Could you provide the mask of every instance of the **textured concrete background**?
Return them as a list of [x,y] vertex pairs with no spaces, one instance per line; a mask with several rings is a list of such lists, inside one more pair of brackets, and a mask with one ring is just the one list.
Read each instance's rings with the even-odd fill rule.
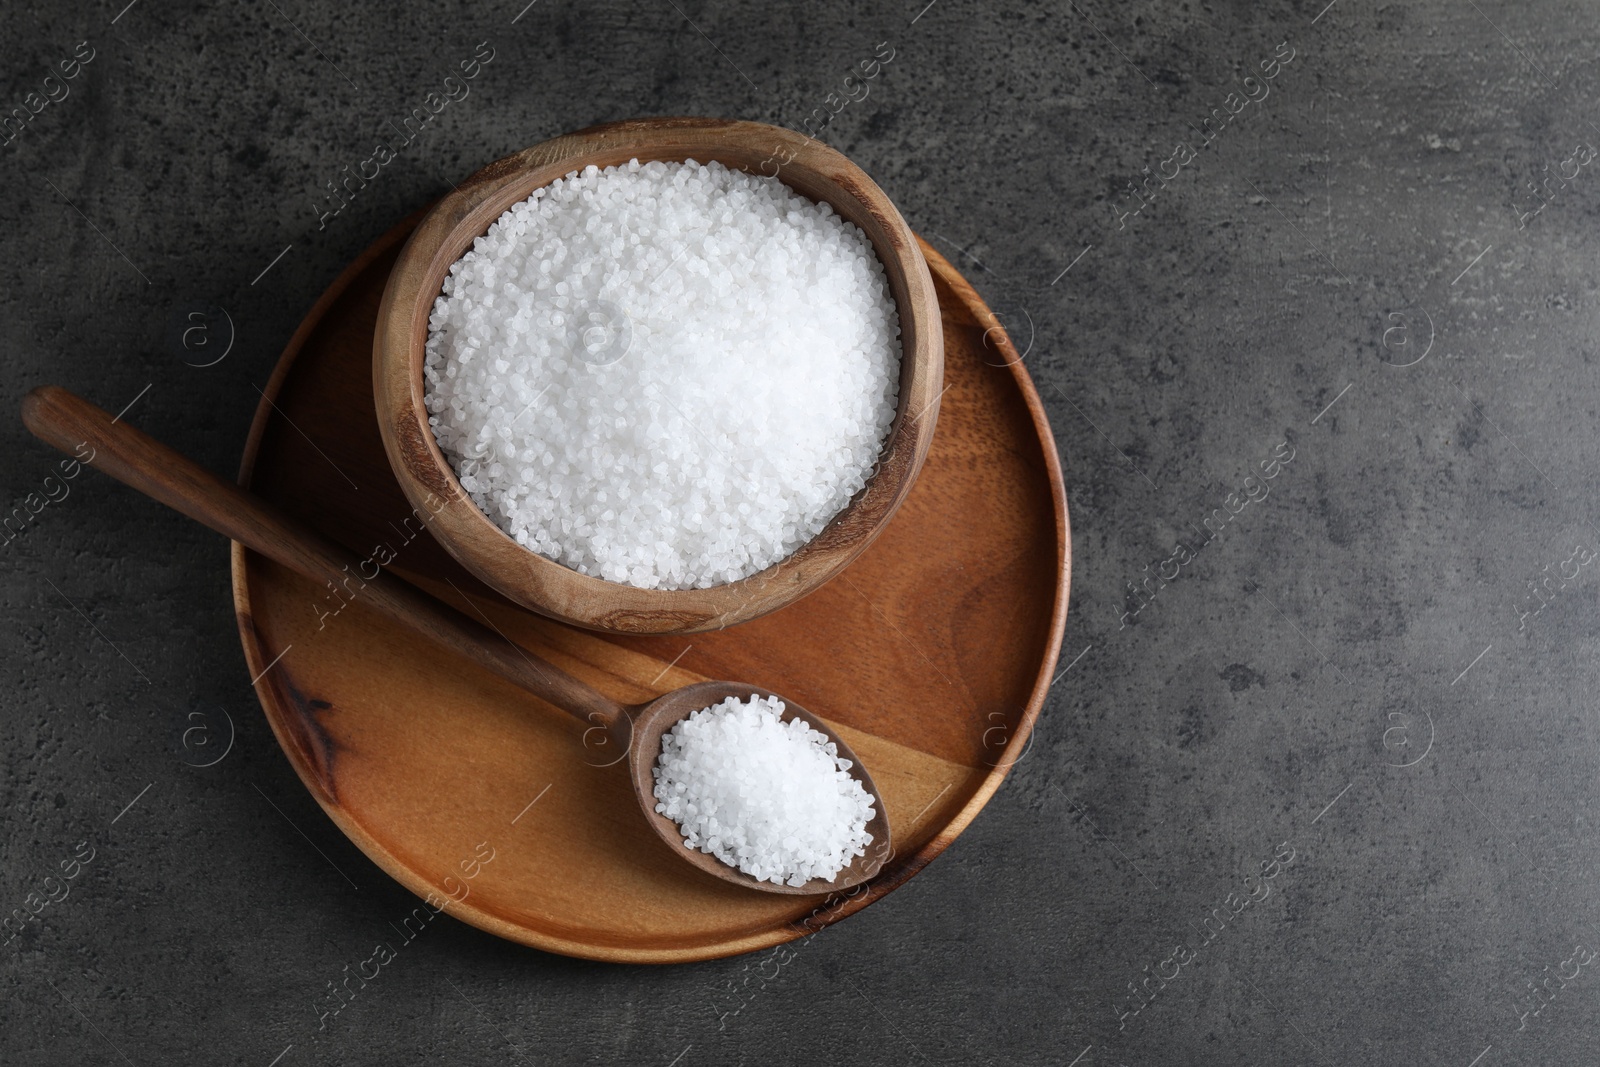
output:
[[[833,1063],[1139,1064],[1554,1063],[1594,1057],[1600,913],[1594,898],[1597,647],[1596,244],[1595,7],[1571,3],[1161,2],[801,4],[682,0],[374,4],[4,3],[4,109],[55,95],[0,152],[0,386],[4,508],[56,496],[5,546],[0,594],[0,913],[42,911],[0,950],[0,1061],[7,1063]],[[342,838],[298,784],[257,710],[233,623],[223,542],[95,473],[46,483],[59,457],[27,436],[11,412],[29,387],[65,383],[219,470],[234,471],[260,385],[301,317],[340,269],[378,234],[479,165],[557,133],[612,118],[689,112],[802,125],[883,42],[894,58],[820,133],[863,165],[1004,314],[1039,383],[1061,450],[1076,537],[1071,613],[1057,681],[1030,754],[961,841],[904,889],[781,960],[772,954],[658,970],[599,965],[528,952],[446,918],[321,1033],[312,1002],[411,898]],[[494,52],[469,91],[321,231],[318,187],[369,154],[379,124],[416,106],[482,41]],[[92,56],[64,86],[44,78],[75,53]]]

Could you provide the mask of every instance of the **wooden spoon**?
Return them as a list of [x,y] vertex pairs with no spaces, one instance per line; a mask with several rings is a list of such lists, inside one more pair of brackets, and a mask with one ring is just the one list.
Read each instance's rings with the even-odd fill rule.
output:
[[[364,603],[578,718],[627,757],[637,803],[655,832],[684,860],[723,880],[762,891],[796,895],[816,895],[847,889],[873,878],[890,855],[890,832],[883,801],[859,758],[828,724],[786,699],[783,719],[803,719],[836,745],[839,756],[852,762],[851,774],[874,800],[875,813],[867,828],[873,840],[866,855],[857,857],[831,880],[814,879],[799,887],[760,881],[708,854],[686,848],[677,825],[655,811],[653,766],[660,752],[662,735],[687,715],[727,698],[778,695],[751,685],[719,681],[699,682],[635,706],[617,702],[471,618],[382,569],[356,594]],[[315,582],[339,584],[358,566],[358,557],[261,498],[221,478],[65,389],[46,385],[29,393],[22,405],[23,422],[38,438],[74,455],[86,442],[94,451],[88,463],[137,490]]]

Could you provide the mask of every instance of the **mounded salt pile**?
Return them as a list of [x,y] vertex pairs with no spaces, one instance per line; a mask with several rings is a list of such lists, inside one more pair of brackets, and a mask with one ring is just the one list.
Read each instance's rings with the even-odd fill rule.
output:
[[882,265],[861,229],[777,181],[709,163],[630,164],[571,173],[510,208],[452,268],[430,317],[425,362],[426,405],[437,442],[477,507],[522,545],[584,573],[644,588],[702,588],[738,580],[782,560],[819,533],[869,478],[896,412],[901,347],[897,312]]
[[772,697],[755,697],[743,702],[734,697],[692,713],[662,736],[662,749],[654,767],[656,811],[679,824],[687,848],[700,850],[760,880],[799,887],[814,878],[831,879],[855,857],[863,855],[872,838],[865,826],[874,815],[874,799],[848,772],[852,763],[837,756],[837,746],[803,720],[780,721],[784,702]]

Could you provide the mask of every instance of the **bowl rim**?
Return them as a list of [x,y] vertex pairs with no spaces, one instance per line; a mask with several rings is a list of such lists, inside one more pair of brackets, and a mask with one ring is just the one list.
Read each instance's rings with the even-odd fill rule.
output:
[[[841,152],[794,131],[757,122],[671,116],[609,123],[553,138],[482,167],[431,208],[403,247],[383,292],[373,342],[374,396],[380,434],[397,480],[417,515],[451,556],[492,589],[525,608],[582,628],[612,633],[688,634],[744,622],[794,602],[840,573],[880,534],[908,494],[930,447],[943,389],[943,326],[930,272],[913,231],[881,189]],[[737,581],[700,589],[644,589],[579,572],[516,542],[474,504],[438,445],[428,421],[423,373],[428,316],[450,267],[505,211],[540,187],[590,165],[625,163],[630,159],[711,161],[781,179],[801,195],[827,203],[866,233],[888,277],[901,328],[900,390],[894,420],[867,482],[817,536],[777,563]]]

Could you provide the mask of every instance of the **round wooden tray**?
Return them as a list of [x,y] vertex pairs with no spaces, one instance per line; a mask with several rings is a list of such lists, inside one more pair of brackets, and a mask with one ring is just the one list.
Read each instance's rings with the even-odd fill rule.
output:
[[947,847],[980,810],[1023,750],[1050,682],[1065,619],[1070,568],[1068,516],[1057,455],[1037,394],[1000,324],[956,270],[924,242],[946,334],[946,385],[933,444],[918,482],[886,532],[839,577],[787,609],[728,630],[682,637],[607,637],[532,615],[479,584],[421,529],[387,464],[375,417],[371,375],[373,326],[387,274],[420,212],[378,240],[329,287],[290,341],[264,393],[245,450],[239,481],[366,558],[391,559],[391,569],[622,701],[634,702],[701,679],[737,679],[780,691],[833,724],[871,769],[891,818],[896,853],[872,883],[831,899],[755,893],[712,878],[671,855],[639,815],[626,771],[569,717],[368,611],[354,579],[341,591],[323,588],[233,544],[233,587],[243,646],[267,719],[300,778],[339,828],[387,873],[464,921],[511,940],[556,953],[612,961],[681,963],[776,946],[846,917],[898,887]]

